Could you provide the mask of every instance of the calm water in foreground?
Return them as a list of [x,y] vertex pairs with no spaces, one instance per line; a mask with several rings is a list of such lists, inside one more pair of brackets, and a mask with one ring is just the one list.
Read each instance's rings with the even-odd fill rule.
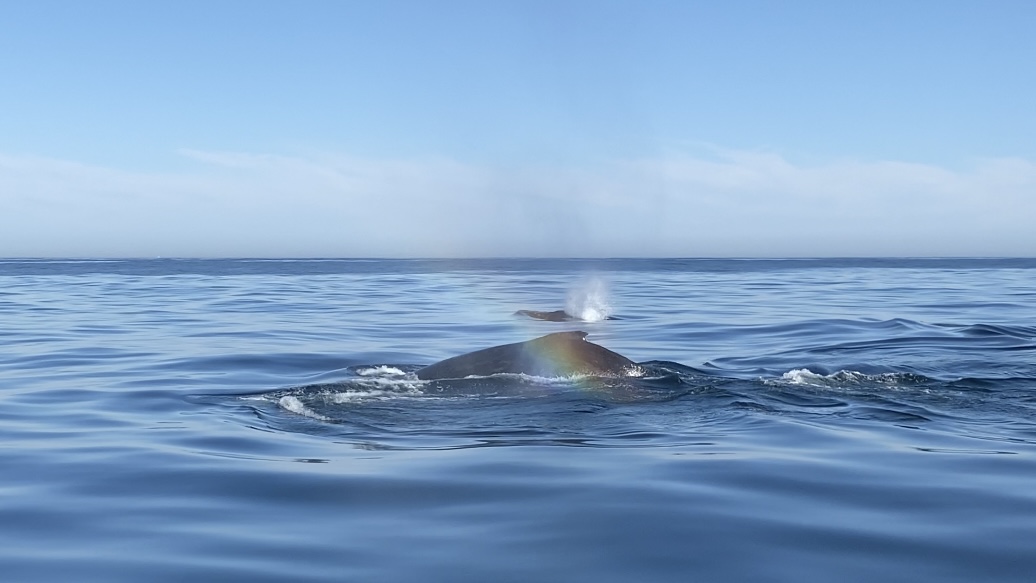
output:
[[[917,582],[1032,581],[1036,570],[1036,260],[193,261],[1,261],[0,273],[0,580],[13,582],[266,581],[578,582],[671,581]],[[646,364],[643,377],[549,379],[509,376],[420,383],[412,371],[448,356],[567,329],[585,329],[592,341]],[[568,306],[612,313],[622,319],[575,324],[534,321],[512,315],[518,309],[553,310]]]

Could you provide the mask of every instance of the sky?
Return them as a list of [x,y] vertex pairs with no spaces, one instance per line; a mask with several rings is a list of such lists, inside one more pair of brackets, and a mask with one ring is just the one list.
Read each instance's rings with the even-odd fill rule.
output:
[[0,0],[0,257],[681,257],[1036,256],[1036,3],[1025,1],[569,1],[335,1],[73,2]]

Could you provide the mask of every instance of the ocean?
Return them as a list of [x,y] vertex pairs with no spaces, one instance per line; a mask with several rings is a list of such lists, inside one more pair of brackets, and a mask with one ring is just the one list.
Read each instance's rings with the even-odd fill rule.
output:
[[[317,581],[408,582],[650,581],[911,582],[1032,581],[1036,570],[1036,259],[196,260],[13,260],[0,261],[0,579],[6,582]],[[419,382],[413,372],[446,357],[566,330],[585,330],[589,340],[642,364],[640,376],[545,378],[514,374]],[[568,310],[594,321],[548,322],[515,315],[518,310]]]

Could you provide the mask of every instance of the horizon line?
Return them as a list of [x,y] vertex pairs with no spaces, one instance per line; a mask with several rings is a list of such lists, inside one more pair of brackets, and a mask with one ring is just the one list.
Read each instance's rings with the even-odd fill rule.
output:
[[853,260],[1035,260],[1036,256],[1024,255],[895,255],[781,256],[545,256],[487,256],[431,257],[369,256],[243,256],[20,256],[0,257],[0,261],[133,261],[160,260],[210,261],[570,261],[665,260],[725,261],[796,261]]

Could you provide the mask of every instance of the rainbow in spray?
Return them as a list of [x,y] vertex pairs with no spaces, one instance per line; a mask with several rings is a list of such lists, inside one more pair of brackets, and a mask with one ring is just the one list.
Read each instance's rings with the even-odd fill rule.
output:
[[639,370],[638,365],[626,357],[586,340],[587,331],[569,331],[550,334],[532,340],[487,348],[447,359],[420,369],[415,373],[419,379],[430,380],[484,376],[496,374],[523,374],[542,377],[567,377],[580,375],[599,376],[636,376]]

